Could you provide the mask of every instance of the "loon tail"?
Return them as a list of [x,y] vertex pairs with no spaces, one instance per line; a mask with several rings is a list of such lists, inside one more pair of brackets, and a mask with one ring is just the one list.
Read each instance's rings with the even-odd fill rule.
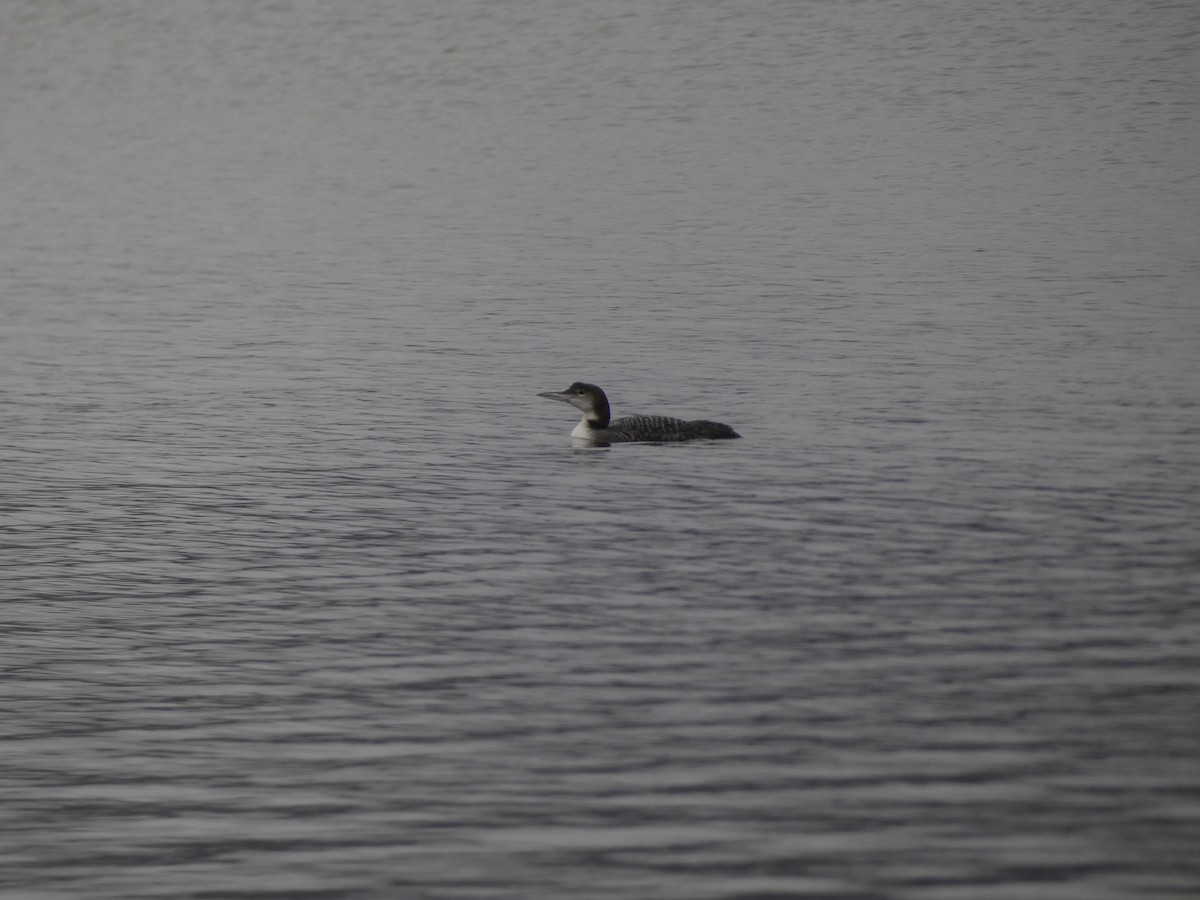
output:
[[741,437],[735,430],[726,424],[704,420],[694,420],[687,423],[693,428],[693,433],[699,437],[709,439],[736,439]]

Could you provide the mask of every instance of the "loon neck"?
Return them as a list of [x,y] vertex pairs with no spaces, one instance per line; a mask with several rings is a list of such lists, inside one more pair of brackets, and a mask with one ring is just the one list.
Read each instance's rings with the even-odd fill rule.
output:
[[595,440],[602,439],[607,432],[608,424],[597,419],[591,418],[585,415],[579,422],[571,433],[572,437],[587,440]]
[[607,397],[600,388],[594,387],[589,398],[591,402],[589,408],[585,407],[583,417],[588,427],[595,429],[603,429],[608,427],[611,416],[610,407]]

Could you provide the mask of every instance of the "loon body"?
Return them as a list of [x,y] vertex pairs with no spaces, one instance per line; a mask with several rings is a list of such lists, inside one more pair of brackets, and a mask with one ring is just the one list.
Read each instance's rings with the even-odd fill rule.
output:
[[703,420],[686,420],[658,415],[634,416],[611,419],[609,402],[603,390],[595,385],[577,381],[564,391],[539,393],[539,396],[568,403],[581,411],[584,415],[571,433],[572,437],[596,443],[637,442],[676,442],[703,439],[730,439],[740,437],[729,425]]

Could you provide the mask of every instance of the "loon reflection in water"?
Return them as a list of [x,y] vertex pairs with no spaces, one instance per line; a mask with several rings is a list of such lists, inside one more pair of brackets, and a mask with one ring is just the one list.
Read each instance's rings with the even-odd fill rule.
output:
[[633,416],[611,419],[609,402],[603,390],[595,385],[576,381],[563,392],[543,392],[537,396],[563,401],[582,411],[583,417],[571,433],[571,437],[598,443],[631,442],[676,442],[703,439],[731,439],[740,437],[729,425],[703,420],[686,420],[663,416]]

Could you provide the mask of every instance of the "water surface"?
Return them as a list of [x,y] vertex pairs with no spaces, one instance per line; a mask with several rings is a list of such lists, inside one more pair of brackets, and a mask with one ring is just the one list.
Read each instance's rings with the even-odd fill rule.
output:
[[[1024,3],[974,10],[943,2],[770,3],[195,3],[124,1],[96,7],[20,2],[0,10],[0,227],[0,583],[4,679],[0,694],[0,894],[24,900],[257,897],[602,898],[1188,898],[1200,891],[1200,481],[1195,12],[1189,4]],[[603,384],[616,411],[712,418],[735,426],[742,441],[575,450],[571,411],[535,396],[579,379]]]

